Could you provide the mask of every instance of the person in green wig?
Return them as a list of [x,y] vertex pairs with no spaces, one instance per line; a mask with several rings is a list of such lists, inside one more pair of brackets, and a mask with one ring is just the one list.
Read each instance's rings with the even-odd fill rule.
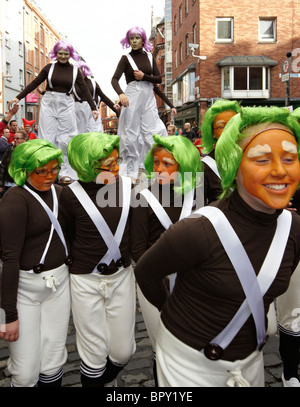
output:
[[7,191],[0,204],[1,257],[3,262],[1,300],[1,307],[5,313],[4,329],[0,331],[0,337],[8,341],[10,356],[7,363],[11,378],[11,387],[60,387],[63,373],[62,368],[67,359],[66,342],[68,330],[70,311],[69,275],[68,266],[70,259],[64,235],[64,220],[58,205],[62,188],[54,183],[58,176],[63,155],[61,151],[49,142],[41,139],[34,139],[18,145],[14,149],[9,167],[9,173],[17,185]]
[[[268,318],[269,308],[276,298],[287,290],[291,277],[299,262],[300,254],[300,216],[285,210],[300,181],[300,167],[299,160],[300,126],[286,108],[269,108],[244,108],[229,121],[216,145],[215,155],[224,191],[222,198],[197,210],[190,216],[171,226],[140,258],[135,268],[135,275],[138,285],[146,299],[160,311],[160,319],[156,337],[156,355],[158,382],[160,387],[264,387],[264,365],[262,349],[267,340]],[[170,296],[164,280],[171,271],[177,274],[174,288]]]
[[[203,171],[198,149],[186,137],[172,135],[165,137],[153,135],[154,145],[145,158],[144,163],[147,174],[152,182],[149,188],[143,190],[136,196],[136,202],[132,211],[130,230],[131,230],[131,251],[133,260],[137,262],[142,256],[158,239],[163,232],[176,222],[190,215],[192,211],[202,206],[204,202],[202,177]],[[153,372],[156,382],[155,351],[155,342],[159,319],[158,310],[149,303],[137,287],[139,301],[153,349],[154,359]],[[175,276],[170,276],[171,290],[174,284]]]
[[129,177],[118,176],[120,159],[119,154],[119,137],[102,133],[94,132],[76,135],[70,142],[67,151],[70,164],[77,173],[79,180],[64,188],[61,199],[61,204],[67,220],[73,262],[70,268],[72,311],[73,318],[76,329],[76,342],[81,361],[81,381],[83,387],[114,387],[117,383],[117,375],[128,362],[135,351],[135,307],[136,301],[134,276],[131,261],[129,242],[129,215],[131,203],[132,185]]
[[205,114],[202,125],[202,145],[204,148],[201,155],[205,155],[202,160],[204,166],[205,182],[205,188],[207,197],[207,203],[213,202],[214,200],[218,199],[222,189],[220,183],[220,176],[216,164],[214,154],[215,150],[215,146],[225,127],[229,120],[235,115],[241,111],[241,108],[238,102],[234,100],[228,100],[218,99],[207,111]]

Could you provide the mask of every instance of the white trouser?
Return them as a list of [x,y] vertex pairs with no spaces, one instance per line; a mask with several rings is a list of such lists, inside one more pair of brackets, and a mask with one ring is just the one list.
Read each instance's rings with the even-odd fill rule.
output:
[[159,117],[155,97],[153,93],[153,86],[150,82],[136,81],[128,83],[125,93],[129,100],[129,106],[122,109],[119,121],[119,127],[118,134],[120,138],[120,157],[124,158],[119,171],[120,175],[128,175],[134,178],[137,178],[139,167],[145,156],[154,144],[153,135],[158,134],[162,136],[167,136],[167,131],[165,126]]
[[262,352],[256,351],[243,360],[237,360],[233,362],[222,360],[213,361],[208,359],[203,353],[190,347],[179,340],[167,330],[160,320],[156,344],[156,349],[157,371],[159,387],[260,387],[264,387],[264,365]]
[[88,132],[104,132],[103,126],[102,124],[102,120],[100,116],[100,113],[96,121],[95,120],[92,115],[92,111],[90,109],[90,112],[88,122]]
[[140,307],[142,312],[143,318],[147,331],[154,353],[156,348],[156,340],[157,334],[160,318],[160,313],[158,309],[154,306],[146,299],[138,285],[137,286],[137,294]]
[[47,91],[42,98],[39,122],[39,138],[48,140],[56,147],[62,150],[64,157],[64,161],[61,165],[59,177],[69,176],[73,179],[78,179],[77,173],[70,166],[67,155],[67,146],[72,137],[78,134],[76,122],[75,107],[75,103],[72,95],[68,96],[64,93],[52,92]]
[[136,348],[135,339],[135,320],[136,302],[135,283],[132,266],[130,266],[111,275],[89,274],[71,275],[71,287],[72,309],[73,318],[76,330],[76,339],[77,347],[81,360],[91,368],[98,369],[106,365],[108,355],[113,363],[124,365],[129,361]]
[[12,385],[16,387],[31,387],[35,386],[39,378],[39,374],[50,375],[55,375],[67,360],[66,342],[69,323],[70,309],[69,271],[67,265],[63,265],[55,269],[38,274],[30,274],[22,270],[20,272],[17,302],[19,321],[19,339],[15,342],[9,342],[10,357],[8,360],[8,369],[12,376],[11,381]]
[[289,286],[286,292],[280,296],[276,298],[277,319],[280,330],[290,335],[295,336],[300,336],[300,262],[294,272],[290,280]]
[[82,101],[84,102],[75,102],[75,106],[76,122],[77,126],[78,134],[80,134],[88,132],[88,130],[89,112],[91,112],[91,109],[87,101]]

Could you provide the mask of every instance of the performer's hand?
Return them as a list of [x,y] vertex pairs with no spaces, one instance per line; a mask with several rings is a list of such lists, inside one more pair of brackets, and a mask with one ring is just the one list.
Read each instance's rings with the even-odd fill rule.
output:
[[127,107],[129,106],[129,102],[128,97],[124,94],[120,94],[119,96],[121,104],[123,105],[121,106]]
[[295,208],[290,207],[292,206],[292,202],[289,202],[288,206],[284,209],[286,209],[292,212],[297,212],[297,209]]
[[138,70],[134,70],[134,75],[136,80],[142,80],[144,76],[144,73],[142,71]]
[[19,103],[19,99],[15,98],[13,99],[9,102],[9,109],[12,109],[15,105]]
[[[13,342],[18,340],[19,336],[19,320],[15,320],[17,321],[3,325],[0,325],[0,339],[3,339],[9,342]],[[3,331],[3,327],[5,328]]]
[[171,110],[171,114],[174,116],[178,115],[177,114],[177,112],[176,108],[172,108]]
[[94,120],[97,121],[99,114],[100,113],[96,110],[93,110],[92,113]]
[[121,110],[121,106],[118,104],[114,104],[114,106],[113,106],[116,111],[117,116],[119,117],[120,115]]

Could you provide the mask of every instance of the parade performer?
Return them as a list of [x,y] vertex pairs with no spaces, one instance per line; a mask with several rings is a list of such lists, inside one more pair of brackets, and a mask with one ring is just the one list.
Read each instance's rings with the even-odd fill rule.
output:
[[215,150],[215,146],[227,123],[235,114],[240,113],[241,108],[237,101],[219,99],[209,108],[205,114],[202,124],[202,146],[203,144],[202,154],[206,156],[201,159],[204,164],[205,183],[206,194],[208,199],[207,204],[217,199],[222,191],[220,176],[216,164],[214,154]]
[[58,202],[62,188],[58,185],[54,185],[62,162],[62,152],[48,141],[39,139],[27,141],[15,147],[9,168],[9,172],[18,186],[8,189],[1,202],[0,209],[1,257],[3,262],[1,300],[1,307],[5,312],[6,319],[5,330],[0,332],[0,337],[8,341],[10,356],[7,364],[11,377],[11,385],[15,387],[60,387],[62,379],[62,367],[67,359],[66,343],[70,313],[69,273],[67,265],[70,261],[67,247],[63,232],[64,224]]
[[80,57],[75,51],[72,45],[63,40],[59,40],[54,46],[49,55],[52,62],[46,65],[35,79],[15,98],[10,101],[10,105],[17,103],[28,94],[33,91],[42,83],[47,79],[47,84],[46,91],[42,98],[39,122],[39,138],[46,139],[63,151],[64,157],[64,161],[61,166],[61,170],[59,176],[62,183],[69,182],[73,179],[77,179],[77,175],[68,164],[67,153],[67,145],[71,138],[78,133],[76,123],[74,99],[71,95],[75,84],[79,86],[82,92],[89,104],[95,120],[98,118],[98,112],[94,102],[86,87],[82,76],[77,67],[69,62],[70,58],[78,62]]
[[119,137],[102,133],[86,133],[75,136],[69,143],[68,152],[70,163],[77,172],[79,180],[64,188],[61,198],[62,208],[66,214],[73,262],[70,268],[72,309],[73,318],[76,329],[76,342],[81,361],[81,381],[83,387],[93,387],[114,386],[118,374],[128,362],[135,350],[135,307],[136,303],[135,282],[131,261],[129,242],[129,223],[128,219],[131,200],[131,181],[129,177],[118,177],[120,159],[118,155],[119,145]]
[[[144,162],[146,171],[150,178],[154,177],[154,181],[147,189],[143,190],[137,195],[135,204],[132,211],[130,228],[131,234],[131,251],[133,260],[137,262],[149,247],[153,245],[164,231],[179,220],[190,215],[192,211],[202,206],[204,201],[203,194],[195,189],[201,187],[202,166],[197,149],[184,136],[174,136],[162,137],[158,135],[153,135],[155,143],[147,155]],[[138,296],[145,323],[153,349],[154,357],[153,373],[156,383],[155,350],[155,342],[159,319],[159,313],[156,307],[149,303],[137,287]],[[172,287],[175,277],[171,276]]]
[[[283,365],[282,380],[284,387],[300,387],[298,371],[300,360],[300,325],[299,321],[300,299],[299,289],[300,279],[300,265],[298,265],[291,279],[288,290],[282,295],[276,299],[276,310],[279,334],[279,350]],[[300,190],[298,189],[292,197],[291,204],[294,211],[299,215],[300,213]],[[300,108],[296,108],[291,114],[300,122]]]
[[[156,353],[159,386],[192,386],[206,387],[247,386],[264,386],[264,364],[261,350],[266,341],[266,316],[271,302],[287,290],[291,276],[299,261],[300,253],[300,220],[297,214],[284,210],[300,182],[299,146],[300,128],[297,122],[285,108],[245,108],[228,123],[216,146],[215,155],[223,186],[223,198],[198,210],[189,217],[171,226],[141,258],[135,268],[136,279],[145,297],[162,312],[156,340]],[[174,290],[169,297],[163,280],[170,272],[177,273]]]
[[[78,134],[89,132],[103,132],[103,127],[100,115],[96,121],[94,119],[90,108],[87,101],[82,96],[80,88],[76,84],[74,90],[75,101],[76,121],[78,130]],[[95,80],[91,71],[88,65],[81,61],[77,63],[77,64],[84,78],[85,83],[96,105],[98,110],[101,102],[104,103],[119,116],[120,108],[119,104],[115,104],[104,94],[99,85]]]
[[[155,84],[161,83],[161,76],[155,60],[150,52],[152,46],[147,39],[144,28],[135,27],[127,31],[125,38],[120,41],[124,48],[129,48],[131,45],[131,51],[128,55],[123,55],[120,60],[111,82],[114,89],[118,93],[122,108],[119,123],[118,134],[120,138],[120,154],[123,158],[123,163],[120,169],[120,175],[127,174],[134,180],[137,179],[140,164],[152,146],[153,142],[152,134],[158,134],[162,136],[167,136],[166,127],[160,119],[158,113],[155,97],[153,93],[153,88]],[[124,72],[127,85],[125,93],[120,86],[119,81]]]

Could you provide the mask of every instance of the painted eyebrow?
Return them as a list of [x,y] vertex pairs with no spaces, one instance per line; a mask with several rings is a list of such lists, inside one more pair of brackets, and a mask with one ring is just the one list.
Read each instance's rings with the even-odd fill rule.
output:
[[271,147],[267,144],[263,145],[257,145],[254,147],[250,148],[247,154],[247,157],[250,158],[258,157],[266,154],[271,153]]
[[176,161],[170,158],[165,157],[164,156],[163,161],[169,162],[167,163],[175,164],[176,162]]
[[284,140],[282,142],[282,147],[284,151],[290,153],[297,154],[297,146],[294,144],[288,141]]

